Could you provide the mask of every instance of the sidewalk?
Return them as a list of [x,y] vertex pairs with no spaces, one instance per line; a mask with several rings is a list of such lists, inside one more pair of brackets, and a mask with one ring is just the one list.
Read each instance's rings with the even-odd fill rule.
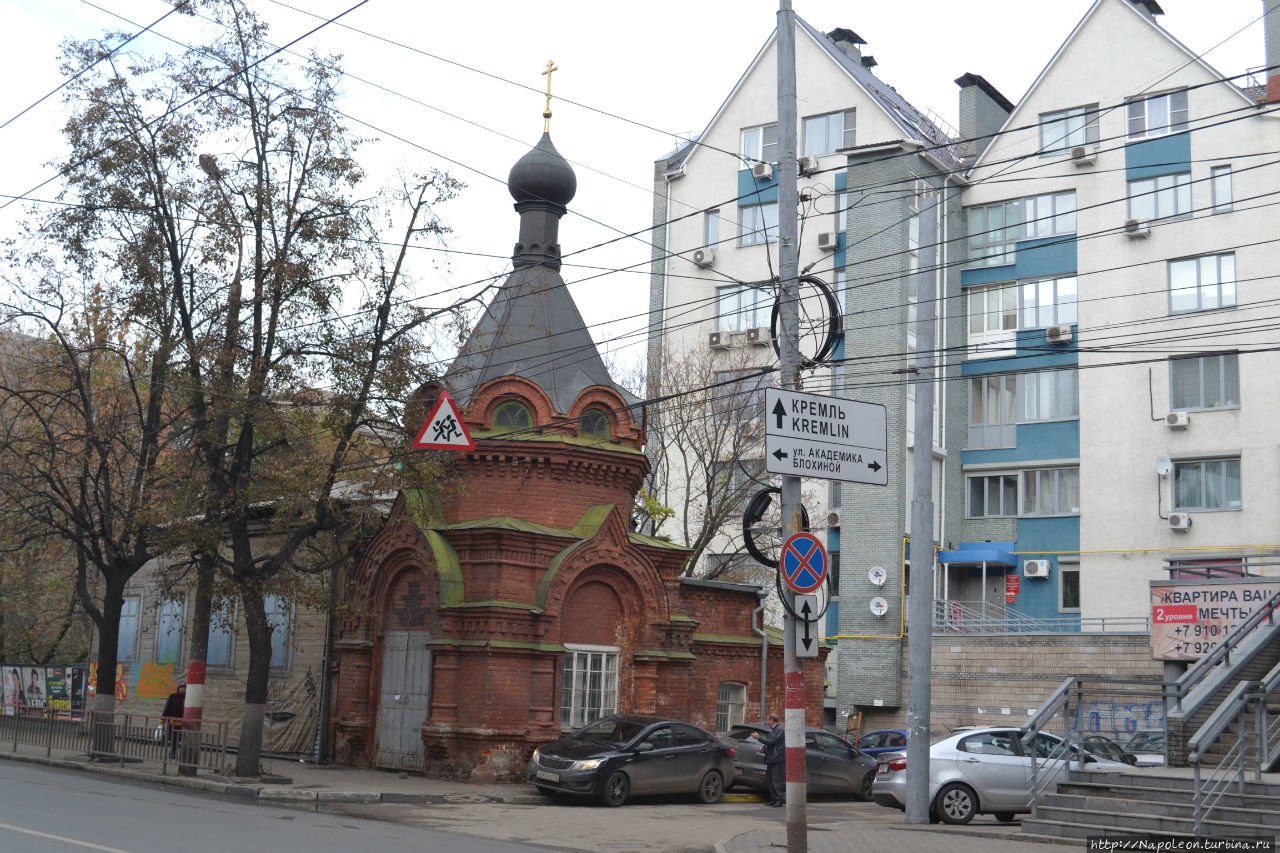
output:
[[[405,807],[448,804],[463,806],[491,803],[532,806],[551,802],[524,784],[472,784],[332,765],[322,765],[278,759],[264,761],[264,768],[278,781],[240,780],[205,774],[195,777],[179,776],[175,765],[142,764],[113,764],[89,761],[84,755],[56,750],[46,758],[44,748],[20,744],[14,753],[11,744],[0,744],[0,758],[218,795],[257,800],[265,804],[322,811],[347,805],[387,803]],[[1079,845],[1051,845],[1020,839],[1018,828],[979,820],[966,827],[906,826],[901,813],[890,809],[864,810],[856,820],[832,819],[811,808],[807,837],[809,853],[842,853],[865,845],[883,853],[933,853],[944,844],[949,853],[1078,853]],[[715,853],[754,853],[787,849],[785,821],[775,828],[749,829],[722,839],[714,845]],[[734,793],[726,794],[726,802],[748,804],[761,801],[758,795]],[[946,831],[945,841],[938,834]]]

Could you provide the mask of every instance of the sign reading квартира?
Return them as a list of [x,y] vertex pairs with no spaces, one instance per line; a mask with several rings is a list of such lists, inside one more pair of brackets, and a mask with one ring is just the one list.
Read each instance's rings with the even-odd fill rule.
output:
[[1153,658],[1163,660],[1198,660],[1207,654],[1238,625],[1246,620],[1280,590],[1280,583],[1259,577],[1234,579],[1150,581],[1151,607],[1151,635]]
[[769,388],[766,392],[766,470],[770,473],[887,486],[887,414],[884,406],[833,397]]

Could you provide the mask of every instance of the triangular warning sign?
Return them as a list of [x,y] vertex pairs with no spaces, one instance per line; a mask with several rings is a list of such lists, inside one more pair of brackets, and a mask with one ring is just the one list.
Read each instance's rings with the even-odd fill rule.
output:
[[411,444],[415,449],[474,450],[475,444],[462,420],[456,405],[447,392],[442,392],[420,432]]

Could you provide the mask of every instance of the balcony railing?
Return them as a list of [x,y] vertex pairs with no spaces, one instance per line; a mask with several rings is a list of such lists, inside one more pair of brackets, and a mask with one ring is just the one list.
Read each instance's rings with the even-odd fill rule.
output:
[[1081,617],[1066,615],[1054,617],[1033,617],[1010,609],[1001,604],[990,602],[937,599],[934,603],[933,632],[937,634],[997,635],[1002,634],[1049,634],[1098,632],[1143,633],[1150,631],[1149,617]]

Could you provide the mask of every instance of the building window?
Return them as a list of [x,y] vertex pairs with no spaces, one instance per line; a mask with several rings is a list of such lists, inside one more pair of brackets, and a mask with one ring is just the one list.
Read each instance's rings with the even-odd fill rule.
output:
[[1074,367],[1067,369],[1034,371],[1019,376],[1020,399],[1020,422],[1030,422],[1078,418],[1078,377]]
[[1181,510],[1228,510],[1241,509],[1242,503],[1240,458],[1235,458],[1216,459],[1175,462],[1174,470],[1174,508]]
[[588,409],[580,419],[580,435],[602,438],[608,438],[610,433],[608,416],[600,409]]
[[972,476],[968,478],[968,516],[972,518],[995,517],[1013,517],[1017,515],[1018,507],[1017,495],[1018,489],[1018,476],[1014,474],[1000,474],[1002,475]]
[[1232,174],[1230,165],[1225,165],[1211,168],[1212,210],[1214,214],[1229,212],[1233,209]]
[[835,225],[835,229],[838,234],[844,234],[848,229],[848,192],[841,191],[836,194]]
[[1191,186],[1189,172],[1128,181],[1128,215],[1130,219],[1143,221],[1185,216],[1191,214]]
[[805,118],[803,122],[803,156],[821,156],[833,153],[839,149],[853,147],[855,143],[855,110],[833,113]]
[[721,682],[718,687],[716,718],[716,726],[715,731],[721,733],[726,732],[731,728],[744,722],[745,714],[746,685],[738,682]]
[[741,151],[742,160],[749,167],[757,162],[775,163],[778,156],[777,125],[775,123],[767,125],[744,129],[741,135],[742,146]]
[[727,506],[730,515],[741,515],[745,510],[748,502],[756,490],[764,487],[761,482],[766,476],[764,459],[743,459],[712,462],[712,471],[715,493],[722,497],[718,500],[713,498],[711,502],[714,506]]
[[1186,131],[1188,126],[1188,106],[1187,91],[1183,89],[1129,100],[1127,107],[1128,119],[1128,138],[1136,139]]
[[269,595],[264,597],[264,604],[267,622],[271,629],[271,656],[270,667],[275,668],[288,668],[289,662],[291,607],[287,600],[281,595]]
[[117,647],[117,662],[134,662],[137,658],[137,651],[139,619],[141,600],[139,596],[126,596],[123,601],[119,624],[119,631]]
[[561,727],[570,729],[578,728],[604,716],[617,712],[617,678],[618,656],[616,649],[608,648],[566,646],[561,699]]
[[968,447],[975,448],[1010,447],[1016,446],[1016,377],[1012,375],[993,374],[970,377]]
[[1039,123],[1041,154],[1045,156],[1068,151],[1077,146],[1095,146],[1099,143],[1098,104],[1093,104],[1060,111],[1041,114]]
[[718,414],[731,416],[734,422],[756,420],[764,417],[765,389],[769,387],[772,374],[756,370],[722,370],[713,372],[715,386],[711,391],[714,395],[713,409]]
[[739,236],[739,244],[743,246],[760,245],[777,240],[778,215],[777,201],[756,205],[744,206],[739,209],[741,218]]
[[842,267],[834,272],[832,285],[840,312],[843,316],[846,310],[848,285],[846,268]]
[[1240,406],[1238,355],[1234,353],[1197,356],[1170,359],[1171,392],[1171,408],[1183,410],[1233,408]]
[[185,618],[185,601],[163,600],[157,609],[157,632],[154,645],[153,658],[162,663],[176,663],[180,660],[182,645],[182,637]]
[[1059,593],[1059,610],[1065,612],[1080,611],[1080,569],[1078,563],[1070,562],[1065,562],[1060,559],[1058,563]]
[[1039,516],[1050,515],[1078,515],[1080,511],[1079,504],[1079,471],[1077,467],[1065,468],[1031,470],[1023,472],[1023,514]]
[[206,662],[209,667],[232,667],[234,645],[233,634],[236,612],[235,603],[229,599],[222,599],[217,606],[211,609]]
[[774,299],[772,289],[750,285],[731,285],[717,288],[717,330],[722,332],[737,333],[744,332],[751,328],[769,328]]
[[1230,254],[1210,255],[1173,261],[1169,261],[1170,299],[1170,313],[1176,314],[1236,306],[1236,299],[1234,254]]
[[1075,324],[1077,317],[1077,280],[1073,277],[1026,282],[1021,285],[1021,300],[1022,318],[1020,329],[1042,328],[1058,324]]
[[719,245],[719,235],[720,209],[707,210],[704,214],[704,246],[714,249]]
[[829,563],[827,579],[827,587],[828,593],[831,598],[839,598],[840,566],[840,557],[841,551],[832,549],[829,553]]
[[496,409],[493,416],[493,428],[501,430],[523,429],[531,427],[532,420],[530,411],[523,403],[516,401],[507,401],[500,404]]
[[1069,235],[1076,233],[1076,201],[1074,190],[1023,198],[984,206],[966,208],[967,240],[967,258],[969,262],[985,265],[1001,265],[1014,263],[1016,243],[1021,240]]
[[1006,284],[971,288],[968,292],[969,320],[969,335],[971,339],[989,336],[1004,337],[1017,330],[1018,312],[1018,292],[1017,285]]

